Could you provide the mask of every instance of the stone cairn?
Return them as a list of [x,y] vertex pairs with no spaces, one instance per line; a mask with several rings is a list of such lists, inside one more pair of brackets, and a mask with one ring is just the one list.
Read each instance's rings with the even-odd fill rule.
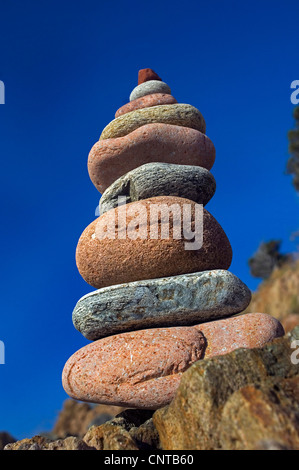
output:
[[[261,347],[269,341],[284,334],[281,324],[269,315],[257,313],[237,315],[246,309],[251,299],[251,292],[242,281],[228,271],[232,258],[232,250],[226,234],[210,213],[203,208],[214,195],[216,186],[214,178],[210,172],[215,160],[215,147],[207,136],[204,118],[196,108],[190,105],[177,103],[168,85],[151,69],[139,70],[138,85],[132,91],[129,102],[117,110],[114,120],[105,127],[98,142],[92,147],[88,160],[88,169],[91,180],[102,195],[100,202],[100,216],[85,229],[79,240],[76,252],[78,270],[87,283],[97,289],[81,298],[73,310],[73,322],[76,329],[92,342],[73,354],[63,369],[63,387],[73,399],[91,402],[143,409],[156,409],[168,404],[173,398],[183,372],[198,360],[224,354],[241,347],[246,348]],[[201,217],[203,243],[194,248],[197,219]],[[189,214],[189,232],[184,230],[183,220],[175,217],[176,209],[182,214]],[[152,224],[156,214],[156,225]]]

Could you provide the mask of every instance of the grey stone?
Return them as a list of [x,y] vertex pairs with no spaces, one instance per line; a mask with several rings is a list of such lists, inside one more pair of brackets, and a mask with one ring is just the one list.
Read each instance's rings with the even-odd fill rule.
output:
[[130,101],[143,97],[143,96],[158,93],[171,94],[171,91],[169,87],[165,82],[156,80],[150,80],[139,85],[134,88],[130,95]]
[[216,189],[216,183],[212,174],[206,169],[198,166],[182,165],[163,163],[147,163],[127,173],[118,179],[105,190],[100,200],[100,213],[102,214],[108,210],[118,206],[118,196],[125,197],[127,203],[133,202],[157,196],[176,196],[189,199],[201,204],[206,205],[213,196]]
[[227,317],[242,311],[249,305],[251,298],[251,293],[244,283],[229,271],[223,270],[213,270],[168,277],[138,281],[106,287],[95,291],[82,297],[78,302],[73,312],[73,321],[75,328],[83,334],[87,339],[94,340],[124,332],[155,327],[184,326],[201,323],[210,320]]

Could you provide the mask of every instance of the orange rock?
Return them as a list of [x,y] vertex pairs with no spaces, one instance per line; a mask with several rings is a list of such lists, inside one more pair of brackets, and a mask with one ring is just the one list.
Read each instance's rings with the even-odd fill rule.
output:
[[113,405],[152,409],[159,408],[169,403],[173,397],[183,372],[193,363],[202,357],[205,345],[202,333],[191,327],[176,327],[142,330],[105,338],[89,344],[78,351],[67,361],[63,371],[63,387],[70,396],[79,400]]
[[145,125],[122,137],[100,140],[93,146],[89,154],[88,161],[88,170],[91,180],[97,189],[102,193],[117,179],[126,173],[146,163],[157,162],[200,166],[209,170],[212,168],[215,160],[215,148],[211,140],[204,134],[197,130],[186,127],[168,124],[156,123]]
[[[190,221],[194,231],[195,223],[200,222],[195,210],[196,203],[187,199],[171,196],[159,196],[127,204],[121,208],[117,207],[106,212],[87,227],[82,234],[77,245],[76,256],[77,266],[82,277],[91,285],[97,288],[145,279],[150,279],[208,270],[219,269],[228,269],[232,259],[232,250],[228,239],[222,228],[210,213],[203,208],[203,243],[201,248],[197,249],[195,245],[187,247],[187,241],[183,231],[183,225],[188,219],[183,217],[184,209],[190,210]],[[175,218],[170,211],[169,222],[166,215],[174,203]],[[178,230],[173,231],[173,218],[177,223]],[[163,217],[158,214],[159,204],[163,211]],[[169,229],[169,236],[165,231]]]
[[196,326],[204,335],[207,340],[207,348],[205,352],[205,358],[227,354],[232,351],[239,348],[259,348],[276,338],[284,335],[284,331],[283,327],[279,321],[270,315],[259,313],[250,313],[231,318],[205,323]]
[[139,70],[138,75],[138,85],[147,81],[153,80],[157,80],[162,81],[162,80],[153,70],[149,68],[147,68]]
[[299,314],[288,314],[286,317],[281,320],[282,322],[282,324],[286,333],[292,331],[295,327],[299,325]]
[[115,118],[132,111],[138,109],[155,106],[159,105],[172,104],[178,103],[177,101],[172,95],[161,93],[155,93],[150,95],[146,95],[142,97],[132,101],[126,104],[117,110],[115,114]]

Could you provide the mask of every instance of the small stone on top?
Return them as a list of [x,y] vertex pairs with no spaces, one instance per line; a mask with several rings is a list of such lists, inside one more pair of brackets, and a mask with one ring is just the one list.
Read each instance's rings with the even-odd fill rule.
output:
[[153,70],[149,68],[147,68],[139,70],[138,75],[138,85],[139,85],[147,81],[153,80],[157,80],[162,81],[162,80]]

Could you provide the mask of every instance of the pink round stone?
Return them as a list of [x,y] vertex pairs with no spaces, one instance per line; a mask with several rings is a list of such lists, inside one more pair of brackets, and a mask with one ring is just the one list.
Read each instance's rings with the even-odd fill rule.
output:
[[279,321],[266,314],[253,313],[189,327],[176,327],[151,329],[125,333],[101,339],[82,348],[74,354],[67,362],[63,371],[63,385],[66,392],[73,398],[79,400],[135,408],[156,409],[166,405],[172,400],[178,387],[182,373],[198,360],[228,353],[236,349],[261,347],[276,338],[284,335],[284,331]]
[[117,110],[115,114],[115,118],[127,113],[135,110],[159,105],[171,104],[175,104],[178,102],[172,95],[160,93],[154,93],[156,94],[146,95],[140,98],[138,98],[126,104]]
[[150,409],[156,409],[169,403],[172,399],[179,383],[181,375],[190,365],[202,357],[204,352],[205,342],[202,334],[193,327],[174,327],[143,330],[125,333],[101,339],[84,347],[75,353],[67,362],[63,371],[63,387],[70,396],[78,400],[107,404],[118,404],[122,406]]
[[102,193],[118,178],[128,172],[146,163],[157,162],[200,166],[210,170],[214,164],[215,158],[215,148],[211,140],[204,134],[197,130],[186,127],[169,124],[157,123],[152,123],[140,127],[128,134],[122,137],[99,140],[92,148],[89,154],[88,161],[88,170],[90,178],[97,189]]
[[207,347],[205,353],[205,358],[226,354],[238,348],[259,348],[276,338],[284,335],[284,330],[280,322],[272,316],[261,313],[250,313],[239,316],[198,325],[195,327],[202,332],[207,340]]

